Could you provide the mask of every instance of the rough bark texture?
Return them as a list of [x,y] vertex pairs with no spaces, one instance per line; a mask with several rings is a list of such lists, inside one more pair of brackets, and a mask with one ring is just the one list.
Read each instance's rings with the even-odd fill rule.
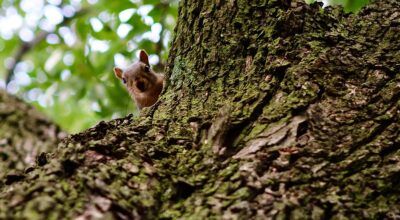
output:
[[[36,158],[40,159],[42,157],[36,157],[42,152],[49,152],[53,149],[56,149],[57,144],[66,134],[59,129],[59,127],[54,124],[43,115],[30,106],[26,104],[14,97],[9,95],[4,91],[0,89],[0,179],[4,180],[4,182],[13,181],[13,179],[18,179],[21,174],[27,168],[34,165]],[[6,178],[5,174],[9,174]]]
[[396,0],[375,1],[356,15],[344,14],[341,9],[322,9],[316,4],[309,6],[298,0],[259,0],[205,1],[181,0],[179,19],[167,69],[167,85],[160,102],[153,107],[142,112],[139,118],[128,117],[101,124],[87,131],[67,138],[47,164],[28,173],[24,179],[1,188],[0,201],[0,218],[53,219],[67,218],[88,219],[92,218],[117,219],[256,219],[277,218],[281,219],[400,218],[400,153],[399,149],[400,47],[400,3]]

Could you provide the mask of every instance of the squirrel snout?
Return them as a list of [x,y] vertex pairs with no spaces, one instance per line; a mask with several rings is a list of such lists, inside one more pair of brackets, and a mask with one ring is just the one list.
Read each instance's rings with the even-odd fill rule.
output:
[[[124,71],[117,67],[114,68],[114,72],[117,78],[121,80],[126,84],[128,91],[139,109],[151,106],[156,103],[163,88],[164,80],[164,75],[156,73],[150,69],[148,54],[143,50],[141,50],[139,56],[139,61],[129,67]],[[141,68],[144,64],[145,68]]]

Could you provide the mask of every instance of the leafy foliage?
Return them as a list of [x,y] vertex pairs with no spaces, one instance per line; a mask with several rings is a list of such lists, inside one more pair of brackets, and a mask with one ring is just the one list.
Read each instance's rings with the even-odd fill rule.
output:
[[[0,68],[0,77],[6,79],[9,71],[13,75],[7,87],[8,92],[18,95],[48,114],[59,124],[70,132],[76,132],[91,126],[99,121],[122,116],[137,111],[122,84],[114,76],[112,69],[115,65],[125,67],[136,60],[138,50],[144,48],[151,56],[150,61],[162,70],[162,63],[167,57],[167,48],[177,16],[177,1],[131,0],[116,1],[100,0],[71,0],[67,1],[55,0],[2,0],[0,14],[0,59],[5,63]],[[18,59],[18,50],[23,53],[22,59]],[[6,86],[3,80],[2,87]]]
[[306,2],[311,3],[316,1],[325,3],[323,4],[326,5],[341,5],[343,6],[345,11],[350,12],[357,12],[358,10],[369,2],[369,0],[306,0]]

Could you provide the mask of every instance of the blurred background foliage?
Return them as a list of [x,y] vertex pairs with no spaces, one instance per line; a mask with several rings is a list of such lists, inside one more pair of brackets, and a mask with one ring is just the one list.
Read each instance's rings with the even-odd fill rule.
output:
[[365,5],[370,1],[368,0],[304,0],[308,3],[319,2],[323,2],[324,4],[324,6],[335,5],[339,5],[343,6],[344,10],[347,12],[356,12],[358,11]]
[[122,84],[115,77],[112,70],[115,64],[123,68],[137,60],[137,53],[139,49],[145,49],[150,55],[150,62],[162,71],[162,63],[166,61],[168,44],[172,36],[173,29],[176,22],[178,2],[173,0],[166,1],[152,0],[56,0],[0,0],[0,79],[0,87],[6,88],[9,93],[15,94],[49,115],[54,121],[70,132],[76,132],[89,127],[100,121],[123,116],[129,113],[135,113],[136,109]]
[[[112,70],[113,66],[126,67],[137,59],[137,54],[140,49],[145,49],[150,55],[150,61],[156,71],[162,71],[172,36],[177,17],[178,0],[18,0],[0,0],[0,88],[5,88],[10,94],[15,94],[44,112],[63,128],[69,132],[74,133],[92,126],[100,121],[123,116],[137,111],[130,98],[120,82],[115,78]],[[346,11],[356,11],[362,6],[366,4],[368,0],[324,0],[324,5],[340,4],[344,6]],[[309,4],[314,0],[308,0]]]

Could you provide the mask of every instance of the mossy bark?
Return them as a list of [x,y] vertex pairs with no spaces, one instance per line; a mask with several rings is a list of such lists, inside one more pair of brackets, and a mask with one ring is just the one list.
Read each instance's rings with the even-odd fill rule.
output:
[[37,163],[41,163],[40,159],[44,159],[43,155],[39,156],[40,153],[49,152],[57,148],[57,143],[67,135],[56,125],[49,120],[42,114],[32,107],[26,104],[20,100],[8,94],[4,90],[0,90],[0,179],[4,180],[4,182],[9,182],[19,178],[24,173],[25,169],[35,165],[35,160],[38,159]]
[[299,0],[260,0],[206,1],[182,0],[176,32],[167,68],[167,84],[160,101],[154,107],[143,110],[139,118],[128,117],[98,124],[93,128],[65,139],[45,165],[32,170],[22,180],[0,188],[0,218],[53,219],[67,218],[88,219],[92,218],[115,219],[259,219],[276,218],[281,219],[400,218],[400,147],[399,143],[400,53],[400,3],[396,0],[381,0],[373,2],[356,15],[343,13],[339,8],[321,9],[319,5],[307,5]]

